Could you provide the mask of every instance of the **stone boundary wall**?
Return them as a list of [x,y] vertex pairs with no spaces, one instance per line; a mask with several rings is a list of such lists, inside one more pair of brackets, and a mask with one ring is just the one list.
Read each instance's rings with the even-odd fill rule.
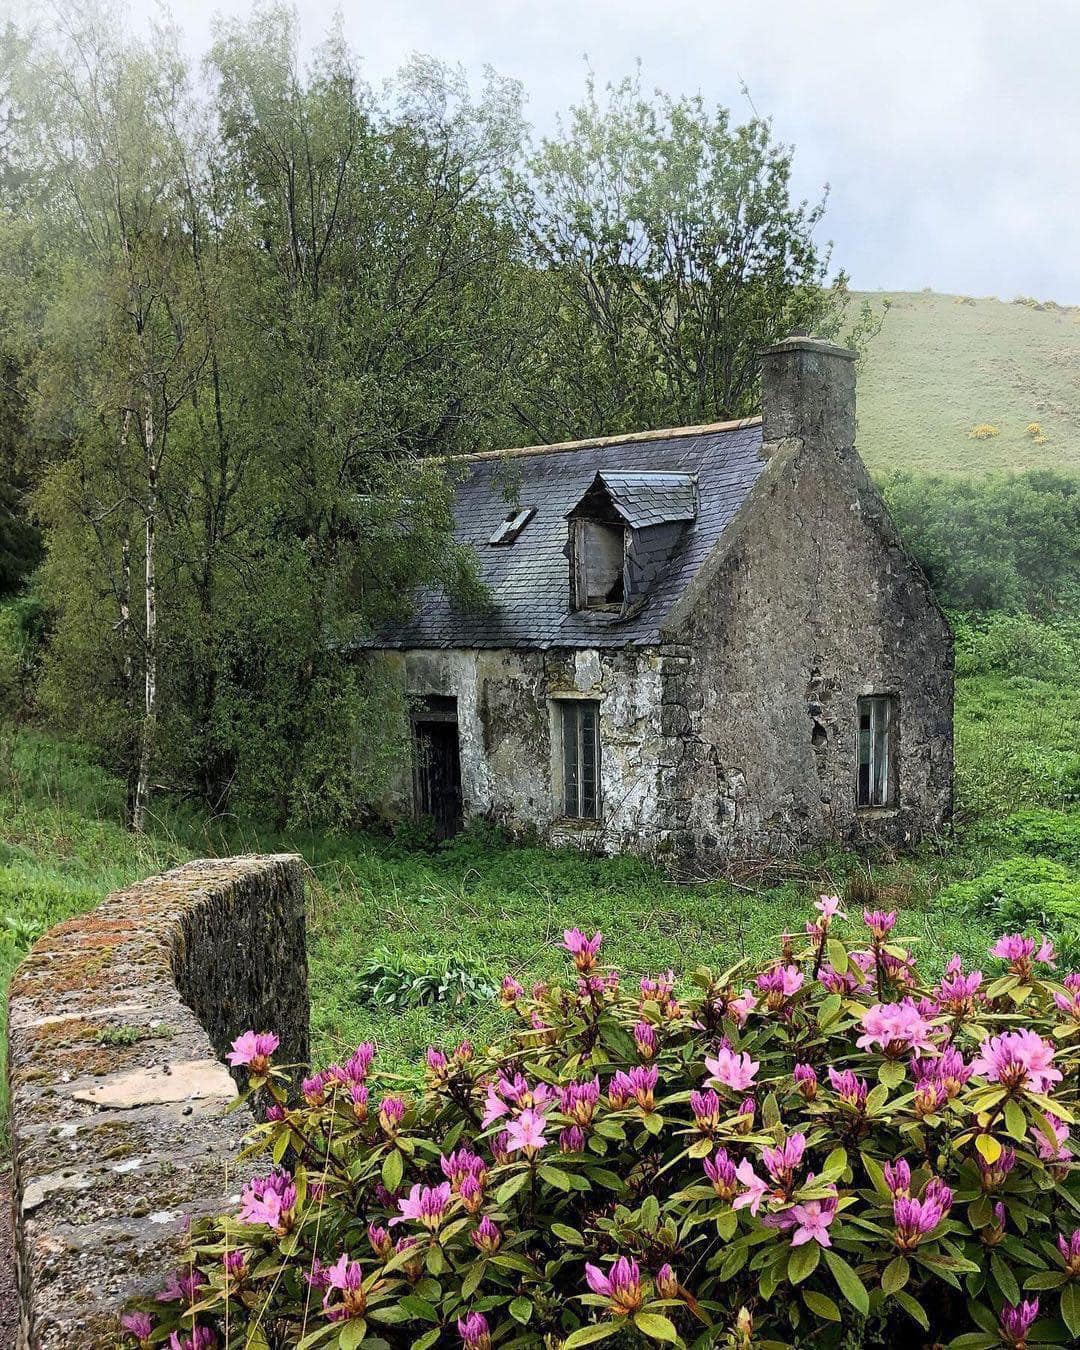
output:
[[308,1006],[303,873],[299,857],[280,855],[192,862],[111,895],[94,911],[56,926],[36,943],[12,979],[9,997],[9,1060],[15,1239],[21,1311],[20,1350],[117,1346],[119,1312],[129,1296],[157,1288],[174,1265],[190,1218],[218,1212],[237,1198],[244,1172],[235,1155],[250,1114],[223,1114],[237,1087],[221,1059],[233,1038],[249,1027],[279,1033],[278,1063],[308,1061]]

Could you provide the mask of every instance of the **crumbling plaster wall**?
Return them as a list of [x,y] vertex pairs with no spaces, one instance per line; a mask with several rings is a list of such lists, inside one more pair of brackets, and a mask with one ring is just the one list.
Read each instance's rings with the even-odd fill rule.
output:
[[[570,843],[612,852],[627,849],[650,851],[664,834],[658,819],[663,738],[658,716],[662,690],[662,660],[658,650],[657,649],[519,651],[503,649],[419,650],[387,655],[401,668],[409,696],[450,695],[457,698],[463,802],[466,821],[486,817],[515,831],[534,830],[555,843]],[[561,768],[557,761],[556,703],[563,697],[592,698],[600,701],[602,823],[561,819]],[[409,812],[410,786],[403,781],[392,805],[399,815]]]
[[[859,458],[840,435],[838,444],[812,443],[798,438],[765,444],[775,457],[742,512],[722,557],[682,605],[670,637],[673,669],[665,699],[672,708],[684,696],[669,803],[676,851],[698,859],[792,852],[823,839],[907,843],[946,820],[952,805],[953,638],[924,578],[903,550],[894,527]],[[868,693],[893,693],[899,700],[900,799],[896,810],[856,810],[857,698]]]

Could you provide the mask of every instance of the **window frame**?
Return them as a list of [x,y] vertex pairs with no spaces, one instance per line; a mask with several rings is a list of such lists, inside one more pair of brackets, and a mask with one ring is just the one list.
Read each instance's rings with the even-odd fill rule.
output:
[[[626,591],[626,566],[627,532],[625,523],[582,516],[572,520],[571,539],[572,606],[575,611],[595,612],[618,611],[623,607]],[[589,576],[587,537],[590,528],[607,532],[619,541],[621,552],[620,569],[612,586],[613,590],[617,583],[620,596],[617,600],[597,599],[591,601],[588,592]]]
[[[897,694],[887,691],[878,691],[858,696],[856,703],[855,805],[858,812],[878,812],[896,809],[899,801],[899,736],[900,706]],[[864,729],[864,717],[868,718],[870,724]]]
[[[575,696],[552,699],[553,718],[556,724],[555,748],[556,754],[552,769],[560,819],[586,825],[599,825],[603,817],[602,788],[602,747],[600,731],[601,703],[600,699]],[[591,757],[591,795],[587,789]],[[570,760],[572,753],[574,761],[572,775]],[[590,815],[586,809],[590,804],[593,809]],[[572,736],[568,736],[568,728],[572,725]],[[586,725],[591,716],[591,728]]]

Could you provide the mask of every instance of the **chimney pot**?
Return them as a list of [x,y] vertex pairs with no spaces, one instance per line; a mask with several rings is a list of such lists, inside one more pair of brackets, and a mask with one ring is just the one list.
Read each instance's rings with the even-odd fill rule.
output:
[[794,333],[762,352],[762,395],[763,441],[767,448],[793,437],[825,447],[844,449],[853,447],[855,442],[855,351],[819,338]]

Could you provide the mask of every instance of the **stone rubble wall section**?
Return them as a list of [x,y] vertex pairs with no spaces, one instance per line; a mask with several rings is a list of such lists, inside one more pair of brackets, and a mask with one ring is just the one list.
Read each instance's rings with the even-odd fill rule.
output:
[[298,856],[277,855],[192,862],[111,895],[94,911],[55,926],[36,943],[12,979],[9,995],[9,1059],[15,1241],[21,1311],[20,1350],[117,1346],[120,1310],[131,1296],[158,1289],[182,1252],[190,1219],[219,1212],[236,1200],[247,1169],[236,1159],[250,1113],[224,1113],[237,1088],[222,1059],[232,1040],[247,1028],[276,1031],[281,1040],[277,1063],[308,1062],[308,1004],[303,873]]

